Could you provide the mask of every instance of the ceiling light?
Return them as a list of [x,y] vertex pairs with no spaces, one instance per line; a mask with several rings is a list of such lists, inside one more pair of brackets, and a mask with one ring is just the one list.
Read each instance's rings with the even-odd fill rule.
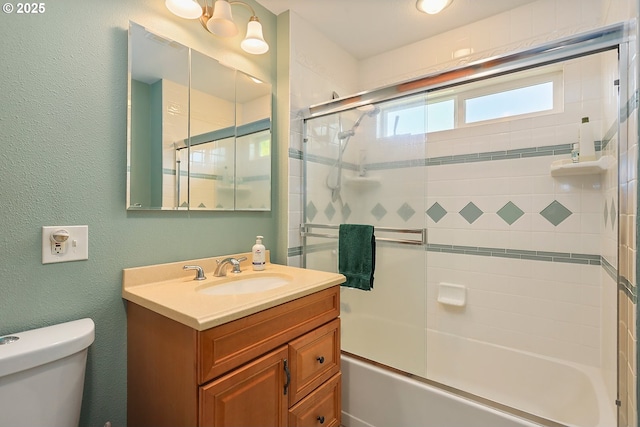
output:
[[474,53],[474,49],[472,48],[463,48],[455,50],[452,54],[452,59],[457,59],[462,57],[472,55],[470,54]]
[[440,12],[450,5],[454,0],[417,0],[416,7],[419,11],[430,14],[436,14]]
[[[191,19],[199,18],[202,25],[206,30],[215,35],[222,37],[230,37],[234,36],[238,33],[238,29],[233,19],[231,9],[231,5],[240,5],[250,9],[251,16],[247,26],[247,30],[245,38],[241,43],[241,48],[248,53],[255,54],[261,54],[265,53],[269,50],[269,46],[264,39],[262,30],[262,26],[252,7],[246,3],[241,1],[215,0],[210,7],[207,0],[204,0],[206,5],[202,6],[193,0],[166,0],[166,5],[169,10],[178,16]],[[191,3],[195,4],[199,11],[197,16],[193,13],[189,15],[177,13],[183,9],[177,7],[176,4],[191,7]]]
[[171,12],[180,17],[187,19],[195,19],[199,18],[202,14],[202,8],[196,1],[192,0],[166,0],[165,5]]

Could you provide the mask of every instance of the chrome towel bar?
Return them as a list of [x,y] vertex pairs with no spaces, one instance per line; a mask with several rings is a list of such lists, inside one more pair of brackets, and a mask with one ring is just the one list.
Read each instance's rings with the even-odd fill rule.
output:
[[[424,246],[427,244],[427,232],[426,228],[418,229],[409,229],[386,227],[375,227],[375,232],[411,234],[417,234],[420,239],[403,239],[379,237],[376,234],[376,241],[388,242],[393,243]],[[309,231],[314,228],[321,229],[339,230],[339,225],[335,224],[319,224],[307,223],[305,224],[301,224],[300,228],[301,236],[303,237],[338,238],[338,234],[320,233],[316,233]]]

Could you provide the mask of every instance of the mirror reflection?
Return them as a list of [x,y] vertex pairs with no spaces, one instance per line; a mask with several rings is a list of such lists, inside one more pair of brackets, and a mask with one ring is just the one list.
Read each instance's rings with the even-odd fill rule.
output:
[[242,72],[238,72],[236,77],[237,117],[236,148],[236,175],[235,179],[236,197],[236,209],[243,210],[269,210],[271,201],[271,122],[270,118],[271,104],[271,86]]
[[185,46],[148,32],[144,28],[137,25],[131,25],[130,30],[129,62],[130,72],[129,91],[128,180],[128,207],[153,209],[178,208],[177,193],[173,190],[178,176],[177,186],[187,185],[188,180],[186,171],[176,170],[175,143],[188,137],[188,111],[189,49]]
[[271,86],[253,77],[221,64],[215,59],[175,42],[148,31],[143,27],[131,22],[129,41],[129,109],[127,183],[127,208],[134,210],[271,210]]
[[198,52],[192,51],[191,95],[190,124],[191,133],[189,165],[190,170],[189,203],[191,209],[204,210],[234,210],[235,141],[236,113],[236,102],[235,85],[236,71],[222,65],[216,60]]

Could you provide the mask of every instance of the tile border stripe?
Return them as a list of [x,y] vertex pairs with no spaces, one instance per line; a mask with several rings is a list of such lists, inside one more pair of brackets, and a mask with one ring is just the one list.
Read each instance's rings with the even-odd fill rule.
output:
[[[424,250],[431,252],[437,252],[470,255],[495,257],[517,259],[589,265],[602,265],[612,279],[616,280],[616,270],[605,258],[599,255],[575,253],[524,250],[503,248],[481,247],[439,244],[427,244]],[[337,248],[337,242],[333,243],[313,244],[307,246],[307,253],[319,252],[324,250]],[[288,248],[288,256],[296,256],[302,254],[302,246],[297,246]],[[386,246],[383,242],[378,243]]]
[[[513,159],[521,159],[535,157],[563,155],[570,154],[573,144],[562,144],[558,145],[546,146],[501,151],[485,152],[457,155],[405,160],[399,161],[372,163],[366,164],[366,170],[383,170],[400,169],[412,167],[437,166]],[[337,163],[335,159],[323,156],[307,154],[307,162],[322,164],[331,166]],[[291,148],[289,150],[289,158],[303,160],[302,152]],[[358,165],[344,161],[343,168],[350,170],[358,170]],[[603,146],[603,141],[595,141],[595,145],[596,151],[601,151]]]
[[[481,256],[538,261],[600,266],[612,280],[617,281],[620,289],[624,291],[628,298],[635,304],[638,298],[637,288],[624,277],[617,278],[617,269],[604,257],[599,255],[575,253],[523,250],[503,248],[462,246],[458,245],[436,244],[427,244],[425,248],[413,247],[405,249],[422,249],[429,252]],[[313,253],[337,249],[337,241],[332,243],[312,244],[307,246],[306,253]],[[302,246],[288,247],[287,257],[302,256]],[[379,243],[383,246],[387,246],[384,241]]]
[[588,265],[601,265],[601,256],[597,255],[574,253],[523,250],[503,248],[476,247],[468,246],[433,244],[427,244],[426,251],[435,252],[450,253],[481,256],[485,256],[507,258],[529,260],[552,262],[568,263]]

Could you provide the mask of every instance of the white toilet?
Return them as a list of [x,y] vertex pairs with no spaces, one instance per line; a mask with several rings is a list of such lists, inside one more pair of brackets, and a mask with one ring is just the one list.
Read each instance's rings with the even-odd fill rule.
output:
[[88,347],[93,343],[95,326],[90,318],[78,320],[0,337],[0,427],[67,427],[78,426],[80,414]]

